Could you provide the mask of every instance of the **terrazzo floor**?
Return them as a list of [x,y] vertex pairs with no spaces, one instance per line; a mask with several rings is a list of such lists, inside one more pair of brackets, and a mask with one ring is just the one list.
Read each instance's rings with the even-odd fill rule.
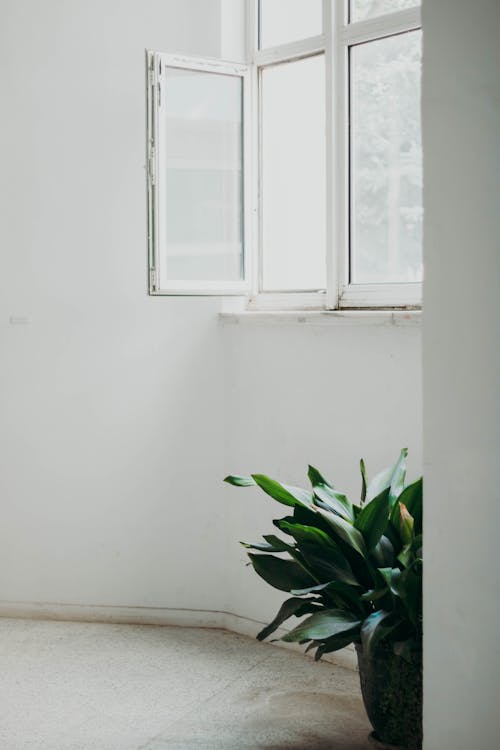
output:
[[302,655],[221,630],[46,621],[0,619],[0,750],[364,750],[373,749],[355,672],[327,663],[316,663]]

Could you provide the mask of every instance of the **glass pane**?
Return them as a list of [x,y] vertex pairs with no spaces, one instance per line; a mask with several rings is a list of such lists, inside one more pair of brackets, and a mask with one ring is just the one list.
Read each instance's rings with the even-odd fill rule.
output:
[[165,100],[166,112],[166,273],[169,280],[184,281],[233,281],[242,279],[243,264],[242,163],[242,81],[240,77],[172,68],[167,68]]
[[350,68],[351,84],[351,283],[408,282],[420,281],[422,277],[422,165],[420,103],[421,32],[415,31],[356,46],[351,49]]
[[421,5],[421,0],[350,0],[350,20],[354,22],[359,21],[394,12]]
[[315,290],[324,288],[326,281],[325,238],[325,129],[324,60],[323,55],[265,68],[262,73],[262,202],[263,260],[263,287],[267,291],[298,290]]
[[322,34],[322,0],[260,0],[259,7],[259,48],[262,49]]

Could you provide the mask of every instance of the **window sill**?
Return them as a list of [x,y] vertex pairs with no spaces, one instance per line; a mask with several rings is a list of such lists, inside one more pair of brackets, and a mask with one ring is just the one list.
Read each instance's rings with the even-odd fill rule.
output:
[[421,326],[422,310],[416,310],[401,311],[397,310],[375,310],[295,311],[251,311],[246,310],[234,312],[219,312],[219,319],[224,324],[234,325],[243,324],[266,325],[294,325],[298,324],[313,326],[383,326],[416,327]]

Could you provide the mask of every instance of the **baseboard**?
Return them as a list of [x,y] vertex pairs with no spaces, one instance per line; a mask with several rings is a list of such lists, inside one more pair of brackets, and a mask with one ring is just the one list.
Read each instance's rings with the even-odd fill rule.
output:
[[[83,605],[52,603],[33,603],[0,601],[0,617],[9,618],[50,620],[123,624],[170,626],[224,629],[242,635],[253,637],[266,623],[225,611],[215,611],[207,610],[97,605]],[[323,661],[348,669],[357,670],[357,661],[355,651],[351,645],[344,649],[324,656]],[[271,645],[302,653],[305,649],[297,644],[276,641]],[[278,638],[289,632],[284,628],[279,628],[274,636]]]

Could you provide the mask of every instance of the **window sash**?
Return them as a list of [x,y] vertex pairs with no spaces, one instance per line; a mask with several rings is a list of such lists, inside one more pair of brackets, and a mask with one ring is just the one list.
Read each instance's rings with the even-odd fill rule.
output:
[[[251,192],[250,159],[250,96],[249,87],[250,75],[249,66],[206,58],[194,58],[151,51],[147,51],[147,163],[148,237],[149,273],[148,286],[150,295],[234,295],[249,294],[250,288],[252,253],[251,220],[247,197]],[[167,112],[164,101],[166,87],[165,80],[167,67],[238,77],[242,80],[243,111],[242,126],[242,169],[243,173],[242,196],[242,219],[243,223],[242,242],[244,275],[240,281],[207,281],[190,280],[182,281],[169,279],[166,270],[167,251],[166,236],[167,219],[166,194],[166,180],[167,170],[165,137]]]
[[[349,75],[348,60],[350,46],[418,29],[421,25],[419,7],[409,9],[357,22],[348,23],[348,0],[323,0],[323,35],[266,49],[258,49],[258,0],[249,0],[247,49],[253,50],[252,62],[257,72],[257,83],[262,69],[269,65],[291,61],[323,52],[326,66],[326,145],[327,173],[326,194],[327,198],[326,233],[327,289],[315,292],[271,293],[262,291],[262,280],[259,274],[253,279],[251,306],[269,309],[293,304],[297,307],[309,307],[314,303],[320,308],[333,309],[383,307],[417,307],[421,305],[422,283],[349,284],[350,245],[349,228],[350,201],[349,166],[349,151],[350,147],[348,119]],[[262,125],[258,84],[253,103],[255,115],[254,126],[260,134]],[[257,197],[261,194],[260,186],[261,174],[258,154],[257,159]],[[262,231],[259,227],[259,265],[262,269]]]

